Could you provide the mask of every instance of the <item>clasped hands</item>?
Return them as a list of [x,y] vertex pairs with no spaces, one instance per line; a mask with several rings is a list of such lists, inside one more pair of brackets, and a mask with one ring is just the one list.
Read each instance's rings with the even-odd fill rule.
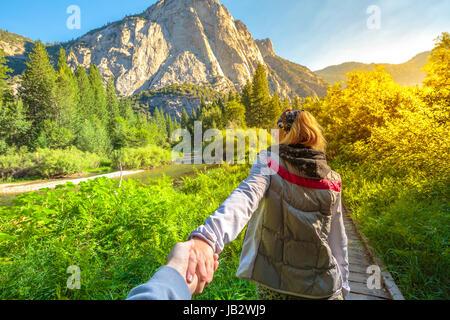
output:
[[191,240],[183,243],[177,243],[167,258],[167,266],[171,267],[178,271],[185,279],[188,286],[192,294],[201,294],[206,286],[212,282],[213,276],[219,265],[218,259],[218,255],[214,253],[212,247],[202,239],[193,237],[195,238]]

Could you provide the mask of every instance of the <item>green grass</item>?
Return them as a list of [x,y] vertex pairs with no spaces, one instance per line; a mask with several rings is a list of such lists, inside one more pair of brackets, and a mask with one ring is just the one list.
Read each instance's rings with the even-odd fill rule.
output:
[[112,168],[109,166],[104,166],[106,167],[95,168],[83,170],[87,173],[94,173],[101,174],[113,172]]
[[405,177],[396,177],[385,175],[371,177],[366,166],[335,164],[336,169],[343,176],[343,190],[344,200],[352,212],[354,218],[380,258],[384,261],[406,299],[450,299],[450,251],[449,246],[450,224],[450,207],[448,201],[450,193],[450,182],[448,176],[438,177],[434,179],[423,177],[418,173]]
[[0,179],[0,185],[2,184],[17,183],[33,181],[42,179],[42,177],[36,176],[28,176],[30,177],[16,178],[12,178]]
[[[224,167],[210,170],[195,177],[185,177],[183,184],[175,188],[171,179],[166,176],[147,185],[132,179],[124,182],[122,188],[117,188],[117,181],[104,178],[80,184],[79,189],[70,184],[55,189],[20,195],[12,207],[0,207],[0,295],[0,299],[123,299],[133,287],[147,281],[158,268],[165,263],[166,257],[175,243],[186,240],[191,231],[201,224],[248,174],[248,167]],[[241,238],[225,250],[220,259],[220,267],[216,274],[214,282],[199,299],[252,299],[256,297],[253,285],[235,277],[242,242]],[[66,288],[67,267],[71,265],[79,265],[82,273],[82,290],[71,291]]]

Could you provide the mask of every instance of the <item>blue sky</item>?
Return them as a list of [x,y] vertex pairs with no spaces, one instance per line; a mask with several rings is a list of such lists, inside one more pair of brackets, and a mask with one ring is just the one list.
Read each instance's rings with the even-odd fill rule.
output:
[[[309,67],[313,70],[348,61],[401,63],[407,61],[416,54],[432,48],[434,39],[443,31],[450,32],[450,0],[268,0],[222,0],[235,19],[240,19],[246,24],[255,38],[272,38],[277,55]],[[118,20],[129,14],[138,14],[157,1],[151,0],[11,0],[3,1],[0,13],[0,28],[46,42],[66,41],[79,36],[106,23]],[[68,15],[65,10],[71,5],[78,5],[81,10],[81,30],[70,30],[65,26]],[[368,6],[376,5],[380,10],[380,22],[379,29],[369,29],[366,24],[371,15],[367,13]]]

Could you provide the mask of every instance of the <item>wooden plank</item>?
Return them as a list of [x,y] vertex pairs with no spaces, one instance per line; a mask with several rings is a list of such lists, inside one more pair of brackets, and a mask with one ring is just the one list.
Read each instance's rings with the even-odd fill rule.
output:
[[352,232],[348,233],[347,234],[347,238],[350,239],[358,241],[358,240],[361,241],[361,238],[358,234],[354,233],[350,233]]
[[349,246],[358,245],[362,245],[362,243],[361,239],[352,239],[348,238],[348,244]]
[[365,284],[367,283],[367,280],[370,275],[369,274],[365,274],[353,272],[350,272],[349,277],[349,281],[357,282]]
[[373,261],[371,257],[367,255],[364,251],[361,251],[357,249],[349,249],[348,254],[349,257],[359,258],[363,259],[365,258],[372,262]]
[[352,253],[366,254],[366,252],[361,246],[360,248],[360,244],[354,243],[350,243],[352,244],[348,244],[348,252],[349,254]]
[[353,246],[349,246],[348,249],[348,253],[349,255],[358,256],[366,257],[370,258],[371,256],[367,253],[366,249],[365,251],[362,247]]
[[350,231],[346,230],[347,239],[348,238],[357,239],[361,239],[360,235],[355,231],[351,231],[350,229]]
[[347,234],[347,239],[350,240],[357,242],[357,241],[361,241],[361,238],[357,235],[351,234]]
[[349,264],[349,269],[350,273],[355,272],[359,273],[366,274],[367,268],[370,265],[362,265],[356,264],[352,263],[354,264]]
[[361,252],[365,254],[367,252],[363,245],[361,241],[353,241],[355,242],[348,243],[348,250],[351,251],[357,252]]
[[378,297],[371,296],[359,294],[351,292],[350,292],[346,298],[346,300],[386,300],[386,299]]
[[367,283],[364,283],[349,281],[350,289],[351,287],[351,292],[359,294],[368,295],[386,299],[391,299],[391,297],[389,293],[382,287],[381,289],[370,289],[367,287]]
[[357,233],[357,231],[355,227],[353,226],[352,222],[344,222],[345,229],[350,232],[354,232]]
[[357,256],[350,254],[349,255],[349,264],[355,264],[366,265],[368,266],[373,265],[373,262],[369,260],[369,258],[362,256]]

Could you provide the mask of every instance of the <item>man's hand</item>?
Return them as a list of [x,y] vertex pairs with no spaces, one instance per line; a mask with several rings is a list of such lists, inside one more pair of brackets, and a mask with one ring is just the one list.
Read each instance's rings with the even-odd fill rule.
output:
[[[196,240],[189,240],[191,241],[176,244],[170,253],[167,259],[167,266],[171,267],[178,271],[185,279],[192,294],[201,294],[205,285],[200,282],[198,277],[195,272],[197,268],[197,255],[195,254],[196,248]],[[213,274],[218,266],[218,255],[212,255],[213,261]],[[193,273],[188,272],[188,267],[194,269]],[[211,279],[212,282],[212,276]]]
[[197,290],[196,288],[195,294],[202,294],[204,287],[212,282],[214,273],[218,267],[218,255],[214,253],[212,247],[202,239],[194,237],[192,250],[193,255],[191,255],[187,272],[187,276],[188,284],[191,278],[192,280],[197,274],[198,278]]

